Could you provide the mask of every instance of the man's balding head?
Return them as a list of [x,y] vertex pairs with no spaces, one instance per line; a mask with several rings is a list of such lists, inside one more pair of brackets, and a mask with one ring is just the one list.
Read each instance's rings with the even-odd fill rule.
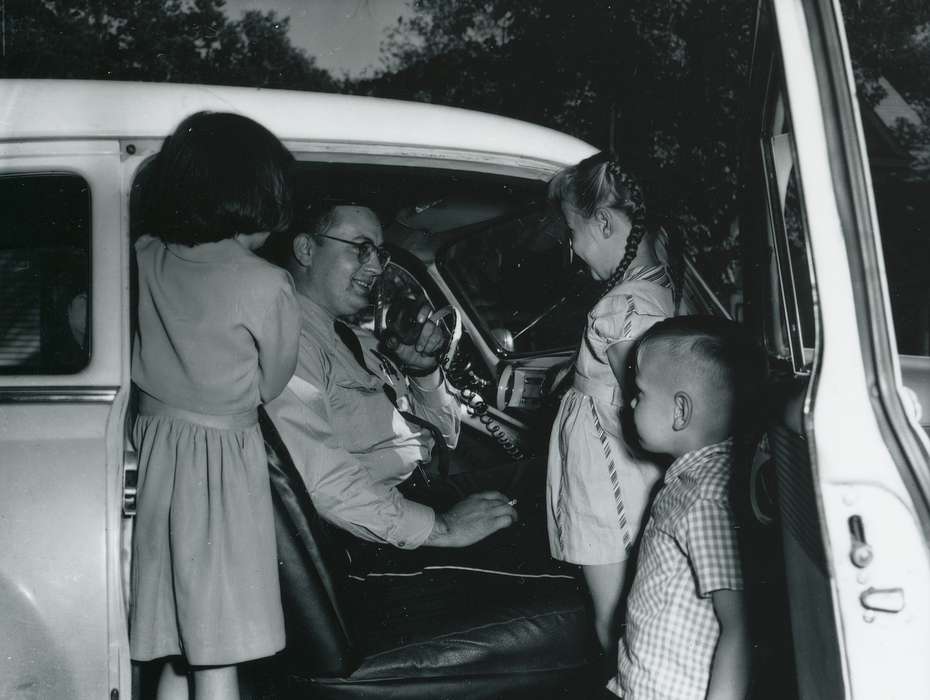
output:
[[368,305],[371,290],[383,270],[376,254],[363,261],[360,259],[359,246],[369,244],[379,247],[383,245],[383,234],[379,219],[373,210],[365,206],[343,204],[325,207],[299,220],[288,247],[273,256],[290,271],[298,291],[337,317],[354,315]]

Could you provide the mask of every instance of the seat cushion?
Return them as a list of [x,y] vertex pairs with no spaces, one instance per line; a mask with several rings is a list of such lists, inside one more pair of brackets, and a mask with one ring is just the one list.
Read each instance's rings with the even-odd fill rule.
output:
[[525,692],[535,697],[582,697],[578,686],[595,680],[600,656],[582,583],[576,579],[516,577],[445,569],[408,576],[369,577],[364,581],[350,580],[351,622],[362,659],[357,669],[347,678],[297,678],[297,686],[311,686],[305,696],[322,698],[417,697],[516,697]]

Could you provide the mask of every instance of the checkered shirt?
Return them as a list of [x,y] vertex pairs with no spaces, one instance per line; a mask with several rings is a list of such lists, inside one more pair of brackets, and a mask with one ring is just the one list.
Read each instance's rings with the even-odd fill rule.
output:
[[[684,454],[669,467],[663,488],[655,500],[643,537],[637,570],[628,605],[626,633],[620,647],[618,680],[624,700],[682,700],[706,697],[713,655],[720,634],[710,593],[719,590],[743,590],[735,517],[728,503],[733,444],[731,439]],[[616,692],[617,678],[609,686]]]

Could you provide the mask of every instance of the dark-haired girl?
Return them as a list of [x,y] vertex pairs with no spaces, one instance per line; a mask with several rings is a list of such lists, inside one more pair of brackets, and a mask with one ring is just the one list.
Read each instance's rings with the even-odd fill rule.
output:
[[604,282],[604,293],[589,313],[585,333],[577,357],[573,384],[564,397],[550,438],[547,492],[550,549],[554,558],[581,565],[593,603],[597,635],[609,660],[615,661],[619,622],[618,615],[627,564],[653,487],[660,473],[654,464],[636,459],[626,446],[620,429],[621,389],[616,377],[623,376],[630,345],[651,325],[674,313],[673,284],[667,267],[657,259],[654,236],[645,225],[645,207],[640,187],[609,154],[599,153],[557,173],[549,185],[550,199],[558,206],[567,225],[573,251],[588,266],[593,277]]
[[278,396],[293,373],[297,357],[299,315],[291,276],[252,253],[272,233],[287,228],[290,215],[288,176],[292,156],[268,130],[244,116],[200,112],[186,119],[166,142],[154,164],[146,222],[151,234],[142,236],[135,245],[139,285],[137,333],[134,340],[132,378],[139,390],[139,412],[132,435],[139,454],[139,492],[132,570],[131,653],[134,660],[167,659],[159,679],[158,698],[189,696],[189,678],[196,698],[239,698],[236,664],[271,655],[284,647],[284,629],[278,582],[274,527],[265,451],[257,422],[257,406]]

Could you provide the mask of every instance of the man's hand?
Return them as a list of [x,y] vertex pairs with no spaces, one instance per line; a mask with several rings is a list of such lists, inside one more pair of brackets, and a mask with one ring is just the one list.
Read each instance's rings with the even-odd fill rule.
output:
[[417,312],[417,323],[422,324],[418,339],[412,344],[403,344],[396,335],[390,334],[385,343],[387,349],[392,352],[401,364],[404,371],[413,370],[411,374],[422,375],[430,373],[438,367],[439,355],[446,346],[448,339],[448,335],[442,326],[430,320],[431,308],[428,304],[423,304]]
[[503,493],[491,491],[469,495],[443,514],[437,513],[433,529],[424,544],[429,546],[450,547],[463,547],[476,543],[496,531],[514,524],[518,519],[517,512]]

